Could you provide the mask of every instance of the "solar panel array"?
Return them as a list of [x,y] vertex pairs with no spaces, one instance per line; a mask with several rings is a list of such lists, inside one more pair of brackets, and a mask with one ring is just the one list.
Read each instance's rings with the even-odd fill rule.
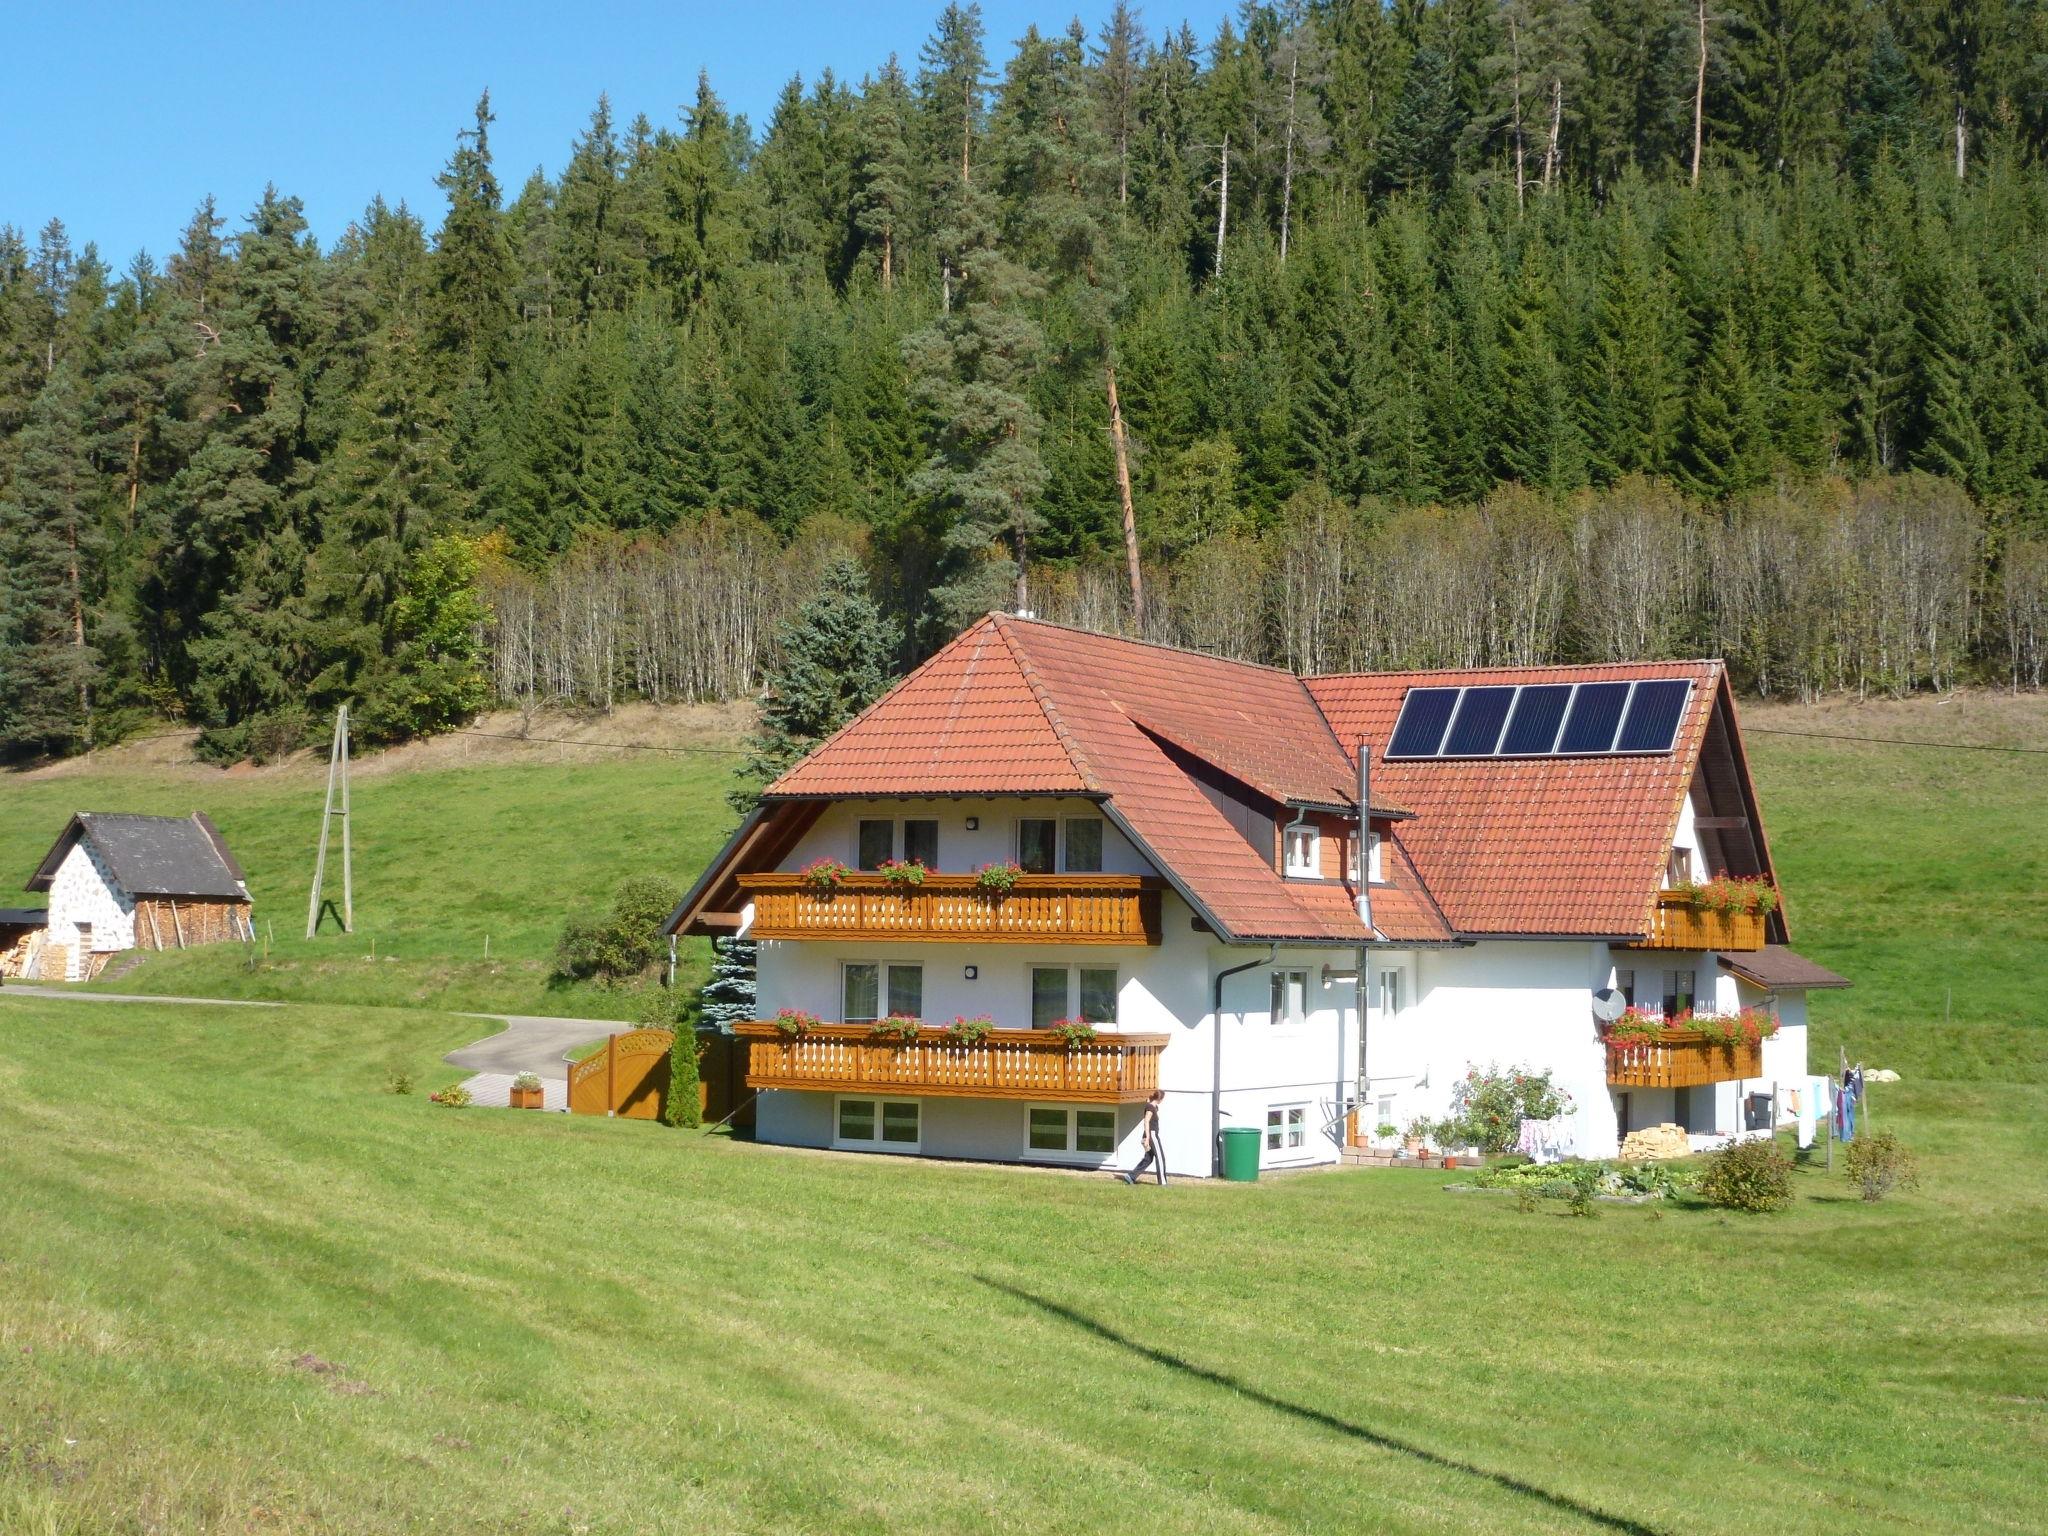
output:
[[1585,756],[1623,754],[1665,754],[1671,750],[1693,686],[1688,679],[1647,679],[1634,681],[1409,688],[1385,755],[1389,759]]

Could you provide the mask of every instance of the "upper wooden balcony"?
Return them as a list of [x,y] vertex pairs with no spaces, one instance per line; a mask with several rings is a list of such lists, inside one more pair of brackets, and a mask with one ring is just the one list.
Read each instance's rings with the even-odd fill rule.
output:
[[973,875],[928,873],[919,886],[896,885],[873,873],[847,875],[834,890],[822,893],[791,872],[739,876],[740,891],[755,906],[749,939],[958,941],[1114,945],[1158,945],[1161,941],[1161,880],[1116,874],[1020,875],[1008,893],[985,891]]
[[1671,1031],[1652,1040],[1632,1041],[1608,1047],[1607,1080],[1610,1086],[1628,1088],[1674,1088],[1698,1086],[1762,1076],[1761,1043],[1750,1039],[1727,1043],[1711,1040],[1698,1031]]
[[992,1030],[977,1044],[954,1043],[938,1028],[921,1029],[915,1041],[878,1038],[871,1025],[823,1024],[797,1036],[785,1035],[773,1023],[757,1022],[735,1026],[748,1054],[746,1080],[748,1088],[900,1093],[907,1096],[1106,1103],[1142,1103],[1157,1085],[1159,1056],[1170,1040],[1169,1035],[1100,1033],[1093,1041],[1070,1046],[1050,1031]]
[[1667,891],[1659,893],[1650,931],[1641,942],[1621,947],[1648,950],[1713,951],[1752,951],[1762,949],[1766,941],[1766,918],[1762,913],[1738,911],[1728,912],[1697,908],[1686,893]]

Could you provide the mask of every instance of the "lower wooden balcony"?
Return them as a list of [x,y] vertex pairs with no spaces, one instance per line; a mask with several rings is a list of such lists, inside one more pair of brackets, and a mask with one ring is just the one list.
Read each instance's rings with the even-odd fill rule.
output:
[[830,891],[818,891],[795,873],[741,875],[738,884],[755,909],[749,939],[970,941],[1157,946],[1161,941],[1161,881],[1147,877],[1108,874],[1019,876],[1009,892],[983,890],[974,875],[930,873],[916,886],[895,885],[877,874],[851,874]]
[[1719,951],[1754,951],[1764,948],[1766,937],[1766,918],[1756,912],[1724,912],[1696,908],[1685,893],[1660,892],[1648,935],[1639,943],[1618,947],[1646,950]]
[[1164,1034],[1101,1034],[1093,1041],[1069,1047],[1056,1034],[1030,1030],[995,1030],[973,1045],[949,1041],[938,1027],[921,1030],[914,1042],[878,1038],[867,1024],[818,1025],[799,1037],[784,1036],[773,1023],[755,1022],[735,1027],[747,1051],[746,1083],[749,1088],[831,1091],[887,1091],[916,1096],[1071,1102],[1135,1103],[1144,1101],[1158,1084],[1158,1060],[1171,1037]]
[[1638,1040],[1608,1045],[1607,1083],[1614,1088],[1682,1088],[1762,1076],[1762,1049],[1758,1041],[1719,1042],[1694,1031],[1671,1031],[1651,1040]]

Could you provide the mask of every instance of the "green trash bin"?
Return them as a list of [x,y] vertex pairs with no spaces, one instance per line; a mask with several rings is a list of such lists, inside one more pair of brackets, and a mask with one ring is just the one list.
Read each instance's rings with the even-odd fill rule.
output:
[[1259,1176],[1261,1131],[1251,1127],[1228,1127],[1220,1132],[1222,1148],[1221,1153],[1222,1176],[1225,1181],[1247,1182],[1256,1181]]

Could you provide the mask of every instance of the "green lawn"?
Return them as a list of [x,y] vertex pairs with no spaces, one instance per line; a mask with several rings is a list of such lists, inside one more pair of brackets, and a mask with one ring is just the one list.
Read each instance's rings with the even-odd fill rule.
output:
[[[102,990],[629,1018],[634,1000],[622,992],[550,982],[550,956],[565,917],[578,910],[605,909],[621,880],[659,873],[685,884],[716,850],[734,819],[723,802],[729,758],[620,754],[622,761],[433,766],[412,772],[358,775],[354,786],[355,932],[344,935],[330,922],[312,942],[303,937],[324,792],[324,763],[257,775],[117,769],[52,777],[0,775],[0,868],[16,883],[28,876],[75,809],[182,815],[201,808],[214,818],[247,871],[262,943],[254,955],[232,945],[150,958]],[[327,893],[340,902],[339,845],[329,859]]]
[[[421,1094],[454,1076],[437,1058],[475,1035],[474,1023],[417,1008],[309,1007],[282,1012],[0,999],[0,1533],[869,1531],[2048,1531],[2048,1064],[2038,989],[2048,830],[2042,760],[1757,737],[1752,744],[1800,948],[1856,976],[1857,990],[1816,998],[1816,1062],[1835,1046],[1906,1075],[1873,1105],[1922,1155],[1920,1191],[1866,1207],[1840,1174],[1803,1170],[1795,1209],[1771,1218],[1613,1207],[1591,1222],[1497,1197],[1444,1194],[1442,1175],[1366,1171],[1154,1192],[1075,1176],[806,1154],[626,1122],[438,1108],[381,1091],[394,1066],[418,1073]],[[710,783],[671,763],[440,771],[382,795],[375,867],[411,878],[379,941],[400,948],[391,996],[547,998],[538,970],[564,898],[649,867],[686,875],[723,828]],[[316,969],[300,949],[249,975],[192,955],[127,979],[379,997],[369,961]],[[250,861],[306,853],[305,796],[230,780],[211,807]],[[458,967],[423,910],[439,891],[445,931],[517,933],[524,971]],[[9,783],[0,795],[0,853],[46,835]],[[1941,716],[1872,710],[1867,734],[1931,734]],[[2048,704],[2028,700],[2016,738],[2048,746]],[[142,807],[190,808],[185,786]]]

